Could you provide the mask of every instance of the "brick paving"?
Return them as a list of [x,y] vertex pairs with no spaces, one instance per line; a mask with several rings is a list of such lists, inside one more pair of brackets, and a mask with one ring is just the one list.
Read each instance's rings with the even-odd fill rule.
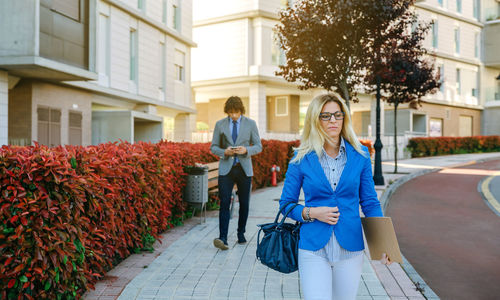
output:
[[[213,247],[212,241],[218,234],[217,212],[209,212],[206,223],[200,224],[198,218],[187,219],[184,226],[171,229],[163,234],[162,243],[157,243],[153,253],[134,254],[107,273],[105,278],[96,285],[96,289],[84,295],[85,300],[124,299],[250,299],[254,300],[267,299],[303,299],[300,289],[298,273],[282,274],[269,269],[255,259],[257,224],[271,222],[277,212],[278,202],[274,200],[280,197],[282,186],[273,188],[265,188],[252,193],[246,237],[249,242],[245,245],[237,245],[236,240],[236,219],[231,220],[229,241],[230,249],[226,251],[221,251]],[[427,299],[439,299],[425,283],[406,260],[402,266],[396,263],[386,266],[377,261],[370,261],[366,252],[357,300],[398,299],[426,299],[415,287],[414,281],[424,287]],[[399,174],[391,174],[393,167],[390,162],[384,163],[383,167],[386,186],[376,186],[383,207],[400,184],[416,176],[445,167],[470,163],[476,160],[498,157],[499,153],[472,154],[404,160],[399,162]]]

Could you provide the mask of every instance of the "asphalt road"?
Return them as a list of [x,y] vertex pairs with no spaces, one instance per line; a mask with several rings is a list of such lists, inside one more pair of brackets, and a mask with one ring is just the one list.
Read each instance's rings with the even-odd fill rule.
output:
[[[493,196],[497,201],[498,202],[500,202],[500,176],[498,175],[494,177],[493,178],[489,184],[489,190]],[[500,211],[496,214],[500,216]]]
[[[478,190],[478,183],[493,170],[500,171],[500,160],[497,160],[454,169],[448,172],[436,172],[418,177],[402,185],[391,198],[386,213],[392,217],[402,252],[425,281],[441,299],[457,300],[462,299],[487,300],[500,299],[500,217],[487,206]],[[500,181],[496,178],[490,185],[493,194],[498,198],[500,191],[495,184]]]

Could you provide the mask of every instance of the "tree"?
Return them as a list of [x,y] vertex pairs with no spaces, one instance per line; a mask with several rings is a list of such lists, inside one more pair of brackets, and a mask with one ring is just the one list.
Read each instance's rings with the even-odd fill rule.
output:
[[350,101],[357,102],[357,90],[365,81],[366,70],[377,55],[369,55],[368,51],[378,51],[369,40],[374,38],[372,32],[382,32],[412,5],[415,0],[371,0],[303,0],[287,8],[280,13],[280,23],[275,28],[280,46],[286,53],[287,64],[280,67],[280,71],[275,74],[280,75],[289,81],[303,83],[299,88],[304,89],[316,87],[321,87],[329,91],[333,90],[339,92],[350,107]]
[[423,46],[423,42],[432,23],[421,23],[416,25],[417,17],[415,13],[408,10],[384,31],[372,39],[374,46],[381,50],[376,53],[378,57],[373,59],[375,63],[371,65],[372,69],[370,73],[371,91],[376,90],[378,84],[385,94],[385,101],[394,105],[394,152],[395,166],[394,173],[397,173],[397,111],[399,103],[409,103],[411,107],[417,108],[421,101],[421,98],[430,93],[436,92],[440,85],[439,76],[435,71],[434,62],[433,58]]

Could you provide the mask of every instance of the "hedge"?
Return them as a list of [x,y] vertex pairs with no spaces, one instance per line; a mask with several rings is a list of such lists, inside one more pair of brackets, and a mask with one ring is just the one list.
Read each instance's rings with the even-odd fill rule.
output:
[[[153,243],[160,233],[177,224],[186,209],[186,205],[182,200],[182,191],[185,184],[184,166],[216,161],[217,157],[210,153],[208,143],[200,144],[163,142],[155,144],[141,142],[133,144],[123,142],[84,147],[78,146],[62,146],[51,148],[39,145],[25,147],[3,146],[0,151],[0,299],[79,299],[87,289],[93,289],[95,284],[111,268],[130,254],[145,249],[151,249]],[[283,179],[289,161],[293,154],[293,147],[298,147],[299,141],[287,142],[272,140],[263,140],[263,152],[253,158],[254,172],[253,189],[270,185],[271,175],[270,169],[274,163],[281,168],[277,180]]]
[[[149,248],[160,233],[177,223],[186,208],[182,198],[182,190],[185,185],[183,166],[201,162],[217,161],[217,157],[210,153],[208,143],[200,144],[161,142],[156,144],[144,143],[110,143],[86,147],[69,146],[52,148],[39,145],[25,147],[3,146],[0,151],[0,299],[67,299],[78,298],[111,268],[133,252]],[[285,170],[293,142],[263,141],[265,151],[255,157],[254,189],[268,185],[271,177],[270,168],[274,162]]]
[[473,136],[471,137],[436,137],[414,138],[410,139],[407,147],[411,153],[413,157],[420,157],[440,155],[453,154],[475,153],[480,152],[495,152],[500,151],[500,136]]

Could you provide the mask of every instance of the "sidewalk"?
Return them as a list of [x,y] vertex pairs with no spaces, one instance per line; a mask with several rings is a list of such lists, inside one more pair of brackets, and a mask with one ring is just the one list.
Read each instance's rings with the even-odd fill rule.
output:
[[[218,234],[218,220],[216,212],[210,213],[205,224],[199,224],[199,218],[189,219],[184,226],[170,230],[163,235],[162,244],[158,244],[154,253],[135,254],[126,259],[107,274],[105,279],[98,283],[95,290],[84,295],[84,299],[220,299],[303,299],[300,290],[298,272],[286,275],[269,269],[255,259],[257,224],[270,222],[274,218],[278,208],[278,199],[281,193],[282,185],[275,187],[261,189],[252,193],[249,217],[246,236],[249,242],[245,245],[237,245],[235,218],[230,221],[229,251],[220,251],[213,247],[212,241]],[[370,261],[366,253],[362,277],[357,299],[439,299],[424,282],[407,261],[401,266],[395,263],[388,267],[381,264],[377,261]],[[384,208],[391,194],[403,183],[419,175],[446,167],[468,164],[487,159],[500,159],[500,152],[487,154],[470,154],[403,160],[398,163],[398,171],[403,174],[390,174],[394,168],[391,162],[382,163],[386,185],[375,187]]]

